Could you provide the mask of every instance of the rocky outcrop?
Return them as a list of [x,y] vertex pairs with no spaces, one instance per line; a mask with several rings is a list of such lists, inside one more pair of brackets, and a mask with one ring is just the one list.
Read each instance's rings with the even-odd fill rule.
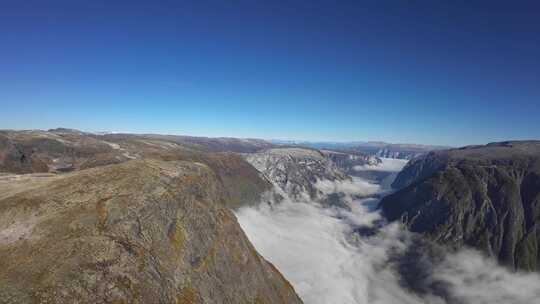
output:
[[33,155],[32,150],[29,151],[25,151],[24,147],[17,144],[2,131],[0,134],[0,172],[20,173],[41,172],[48,172],[48,165]]
[[15,173],[60,172],[67,172],[96,166],[122,162],[133,158],[116,148],[114,144],[100,140],[88,134],[72,132],[63,130],[57,133],[37,130],[33,131],[0,131],[0,154],[6,157],[0,157],[0,171]]
[[409,160],[426,154],[431,151],[446,149],[450,147],[436,146],[427,145],[411,144],[393,144],[382,142],[368,142],[366,143],[360,144],[354,147],[355,150],[371,155],[384,158],[388,158],[403,159]]
[[409,161],[400,173],[392,183],[392,188],[396,189],[400,189],[405,187],[415,182],[415,181],[422,180],[433,175],[436,172],[444,168],[448,159],[447,153],[441,152],[439,153],[430,153],[424,156],[417,157]]
[[207,165],[216,175],[219,183],[222,185],[224,201],[222,202],[228,207],[234,209],[242,206],[258,204],[261,200],[261,196],[273,188],[271,184],[265,177],[261,176],[260,172],[247,162],[241,155],[234,153],[203,153],[199,152],[193,153],[179,153],[175,151],[171,153],[159,153],[148,155],[149,158],[154,158],[164,160],[181,160],[201,163]]
[[359,172],[354,168],[357,166],[366,166],[364,165],[374,166],[378,165],[382,163],[381,159],[377,157],[354,151],[344,151],[324,150],[320,151],[335,164],[339,168],[344,172],[349,175],[353,176]]
[[456,248],[471,246],[497,258],[502,263],[512,268],[527,270],[540,270],[540,142],[536,141],[494,143],[484,146],[474,146],[430,153],[424,157],[411,161],[398,176],[393,185],[401,189],[383,199],[380,205],[385,216],[390,220],[401,220],[412,231],[421,233],[440,243]]
[[271,264],[258,255],[240,228],[233,214],[219,202],[228,199],[216,173],[205,164],[190,161],[131,160],[127,162],[60,175],[44,176],[34,182],[21,184],[0,195],[0,303],[301,303],[290,285]]
[[382,148],[384,149],[379,149],[375,154],[376,156],[386,158],[406,159],[410,159],[421,156],[422,154],[427,152],[410,151],[406,150],[407,151],[402,151],[396,150],[389,148]]
[[345,181],[350,181],[350,177],[344,173],[323,153],[315,149],[299,148],[276,148],[257,153],[245,155],[246,160],[256,168],[261,174],[263,178],[270,181],[280,193],[289,198],[296,201],[318,201],[330,205],[338,205],[344,207],[343,202],[340,202],[341,195],[337,193],[329,193],[317,185],[322,181],[324,182],[337,183]]
[[70,129],[59,128],[46,131],[36,130],[19,131],[5,130],[0,130],[0,172],[21,173],[54,172],[67,172],[125,162],[132,159],[146,158],[150,155],[193,154],[224,152],[234,152],[238,153],[255,152],[275,146],[263,140],[253,139],[193,137],[187,136],[140,134],[93,134]]
[[109,134],[103,136],[102,139],[115,141],[136,138],[146,140],[168,142],[187,148],[199,151],[210,152],[226,152],[247,153],[251,153],[275,147],[275,145],[262,139],[220,137],[216,138],[187,136],[151,134]]
[[[0,131],[0,173],[41,173],[48,172],[63,173],[125,162],[134,159],[181,160],[199,162],[207,165],[215,172],[225,192],[225,202],[228,207],[235,208],[247,204],[253,204],[260,201],[261,194],[270,189],[271,185],[267,180],[260,178],[259,172],[243,159],[239,154],[227,152],[215,153],[192,149],[192,145],[181,142],[182,136],[137,135],[131,134],[96,135],[75,130],[59,128],[47,131]],[[265,145],[256,140],[227,139],[207,139],[203,142],[216,144],[223,143],[219,150],[234,149],[228,143],[243,142],[246,149],[253,148],[258,144]],[[195,137],[188,137],[192,139],[206,139]]]

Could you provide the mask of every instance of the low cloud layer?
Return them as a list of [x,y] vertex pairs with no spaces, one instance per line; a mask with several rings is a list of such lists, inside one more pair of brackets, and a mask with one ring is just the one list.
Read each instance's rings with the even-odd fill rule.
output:
[[525,304],[540,303],[540,275],[537,273],[516,273],[510,272],[498,265],[494,260],[487,258],[475,251],[464,250],[456,254],[448,255],[442,264],[436,265],[433,276],[435,279],[450,283],[451,292],[453,296],[465,303],[494,304],[500,304],[521,303]]
[[327,195],[333,193],[342,193],[351,196],[366,196],[375,194],[381,192],[382,190],[380,185],[362,179],[357,177],[352,177],[351,180],[338,181],[322,180],[317,181],[315,187],[323,193]]
[[368,165],[370,164],[354,166],[353,169],[356,171],[373,171],[394,172],[398,172],[404,167],[407,162],[407,160],[400,159],[382,158],[381,157],[382,163],[375,165]]
[[[484,303],[527,304],[540,300],[540,276],[534,273],[528,274],[510,272],[475,251],[464,250],[454,254],[444,254],[434,261],[425,262],[430,268],[421,273],[421,288],[415,290],[406,284],[400,262],[412,249],[416,249],[415,236],[405,230],[398,224],[381,225],[381,215],[372,208],[377,201],[371,198],[350,201],[351,211],[335,208],[324,208],[313,202],[293,202],[287,199],[281,203],[270,206],[262,204],[256,207],[245,207],[236,212],[240,224],[258,251],[278,268],[292,284],[306,304],[341,303],[345,304],[362,303],[390,304],[397,303],[427,303],[431,304],[458,303],[469,304]],[[385,191],[384,187],[359,179],[354,179],[352,184],[322,182],[318,186],[328,191],[335,189],[355,195],[368,195],[378,192]],[[413,258],[413,263],[420,263],[425,258],[421,249],[418,257]]]

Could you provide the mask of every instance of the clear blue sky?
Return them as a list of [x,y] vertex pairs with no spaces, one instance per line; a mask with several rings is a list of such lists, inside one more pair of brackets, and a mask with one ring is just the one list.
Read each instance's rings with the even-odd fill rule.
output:
[[252,1],[15,1],[0,1],[0,128],[26,129],[62,126],[92,131],[116,131],[315,140],[374,140],[459,145],[510,139],[540,138],[540,1],[484,1]]

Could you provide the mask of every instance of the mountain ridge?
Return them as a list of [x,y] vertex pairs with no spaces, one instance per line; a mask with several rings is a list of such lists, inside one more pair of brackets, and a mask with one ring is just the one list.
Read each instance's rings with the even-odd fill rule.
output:
[[381,201],[380,205],[385,216],[391,221],[400,220],[412,231],[421,233],[431,239],[454,248],[466,246],[474,247],[496,258],[503,264],[511,268],[532,271],[540,271],[540,141],[507,141],[480,146],[471,146],[455,149],[432,152],[424,156],[412,160],[398,175],[392,186],[399,189]]
[[301,303],[293,288],[274,267],[263,259],[248,241],[232,213],[219,201],[226,200],[214,172],[204,164],[188,161],[132,160],[119,164],[114,164],[46,178],[33,186],[0,198],[0,303],[49,302],[107,303],[114,302],[177,303]]

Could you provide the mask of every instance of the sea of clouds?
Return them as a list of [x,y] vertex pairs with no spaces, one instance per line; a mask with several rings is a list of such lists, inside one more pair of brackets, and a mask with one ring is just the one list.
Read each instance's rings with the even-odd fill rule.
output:
[[364,165],[358,165],[353,167],[354,170],[359,171],[363,171],[370,170],[374,171],[393,172],[398,172],[403,168],[407,161],[402,159],[381,158],[382,162],[381,164],[372,165],[368,164]]
[[[472,250],[463,250],[453,254],[446,253],[434,260],[424,255],[422,247],[416,247],[415,236],[405,230],[398,224],[384,224],[380,214],[374,207],[379,201],[373,197],[359,200],[350,200],[351,211],[338,208],[324,208],[314,202],[295,202],[288,199],[273,205],[261,204],[255,207],[245,207],[235,212],[240,224],[258,251],[278,268],[292,284],[306,304],[411,303],[460,303],[521,304],[540,303],[540,276],[535,273],[515,273],[498,266],[496,262]],[[348,192],[352,198],[360,194],[371,195],[390,191],[385,187],[356,177],[352,182],[333,184],[327,181],[318,182],[318,187],[327,192],[335,191]],[[415,249],[419,249],[412,262],[423,267],[418,280],[421,289],[408,288],[400,260]],[[384,170],[400,170],[404,162],[399,167],[394,160],[383,162]],[[367,229],[373,229],[372,233],[358,233]]]

